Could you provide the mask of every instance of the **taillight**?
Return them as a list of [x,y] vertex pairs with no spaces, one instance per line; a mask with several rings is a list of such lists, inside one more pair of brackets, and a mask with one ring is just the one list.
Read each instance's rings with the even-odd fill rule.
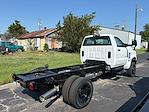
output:
[[28,89],[32,91],[36,89],[35,86],[35,82],[29,82],[28,87]]

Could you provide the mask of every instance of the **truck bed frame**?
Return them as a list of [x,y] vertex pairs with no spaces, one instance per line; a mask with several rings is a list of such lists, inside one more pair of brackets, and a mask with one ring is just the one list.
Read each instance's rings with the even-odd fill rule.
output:
[[[85,87],[81,90],[86,91],[90,91],[90,93],[85,92],[84,91],[84,96],[82,94],[82,98],[86,95],[85,94],[91,94],[89,97],[90,99],[87,101],[91,101],[92,91],[91,93],[92,89],[93,91],[91,81],[98,76],[99,76],[107,71],[109,71],[108,70],[110,66],[108,65],[104,62],[103,61],[87,60],[84,64],[80,64],[71,66],[49,69],[47,65],[44,67],[40,67],[33,70],[29,72],[20,74],[13,74],[12,79],[13,77],[13,80],[19,83],[20,83],[21,86],[27,89],[32,91],[36,90],[40,90],[47,89],[45,93],[39,97],[40,101],[42,101],[47,100],[47,99],[52,97],[53,96],[57,96],[57,95],[61,96],[62,95],[62,91],[64,90],[64,94],[63,97],[68,97],[68,95],[64,95],[68,93],[69,89],[67,89],[67,87],[63,87],[64,83],[67,82],[69,86],[68,86],[70,89],[70,84],[71,86],[73,82],[71,78],[69,77],[77,77],[75,78],[76,80],[79,76],[80,77],[80,81],[81,85],[83,80],[84,83],[86,87],[87,84],[89,87],[89,90],[87,90],[88,88]],[[88,102],[85,103],[84,106],[76,107],[78,106],[74,106],[72,107],[78,108],[82,108],[87,105]],[[64,102],[67,103],[68,103],[68,101]],[[77,85],[75,88],[77,89]],[[66,99],[68,98],[63,98]],[[79,93],[81,94],[83,93]],[[84,77],[86,78],[83,78]]]
[[[33,81],[36,82],[40,82],[38,83],[42,82],[50,84],[58,84],[62,83],[69,77],[73,75],[78,75],[85,78],[86,74],[93,73],[97,73],[101,71],[105,72],[106,66],[107,66],[105,62],[99,61],[88,60],[83,64],[76,65],[70,66],[57,68],[51,69],[50,70],[46,64],[45,67],[40,67],[35,69],[30,72],[19,74],[13,74],[13,80],[23,84],[24,83],[28,83]],[[22,85],[23,87],[25,86],[23,85]]]

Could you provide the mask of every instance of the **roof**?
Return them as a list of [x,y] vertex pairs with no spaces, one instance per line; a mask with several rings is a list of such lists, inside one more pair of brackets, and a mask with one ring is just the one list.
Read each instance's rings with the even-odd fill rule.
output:
[[[115,36],[117,35],[110,34],[106,33],[108,34],[101,34],[96,36]],[[89,36],[85,36],[85,38],[95,37],[93,36],[95,35],[87,35]]]
[[[114,30],[126,32],[135,34],[134,33],[134,32],[126,30],[119,29],[113,28],[102,26],[99,27],[101,28],[105,28]],[[139,34],[137,33],[137,35],[141,35]]]
[[18,39],[23,39],[36,38],[42,38],[51,34],[57,31],[57,29],[55,28],[51,29],[47,29],[38,31],[36,31],[22,35],[23,36],[18,37]]

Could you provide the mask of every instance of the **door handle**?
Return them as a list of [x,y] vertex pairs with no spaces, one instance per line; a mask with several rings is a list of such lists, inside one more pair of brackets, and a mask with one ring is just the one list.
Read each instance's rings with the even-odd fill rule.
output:
[[120,49],[117,50],[120,51]]
[[82,51],[82,58],[84,55],[84,51]]

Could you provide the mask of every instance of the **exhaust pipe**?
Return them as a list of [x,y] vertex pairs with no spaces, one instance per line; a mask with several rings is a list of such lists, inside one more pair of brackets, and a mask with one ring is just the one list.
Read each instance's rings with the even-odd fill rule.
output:
[[54,88],[48,91],[39,97],[39,99],[42,103],[43,102],[48,99],[52,97],[53,96],[54,96],[58,93],[59,89],[58,85],[57,87]]

